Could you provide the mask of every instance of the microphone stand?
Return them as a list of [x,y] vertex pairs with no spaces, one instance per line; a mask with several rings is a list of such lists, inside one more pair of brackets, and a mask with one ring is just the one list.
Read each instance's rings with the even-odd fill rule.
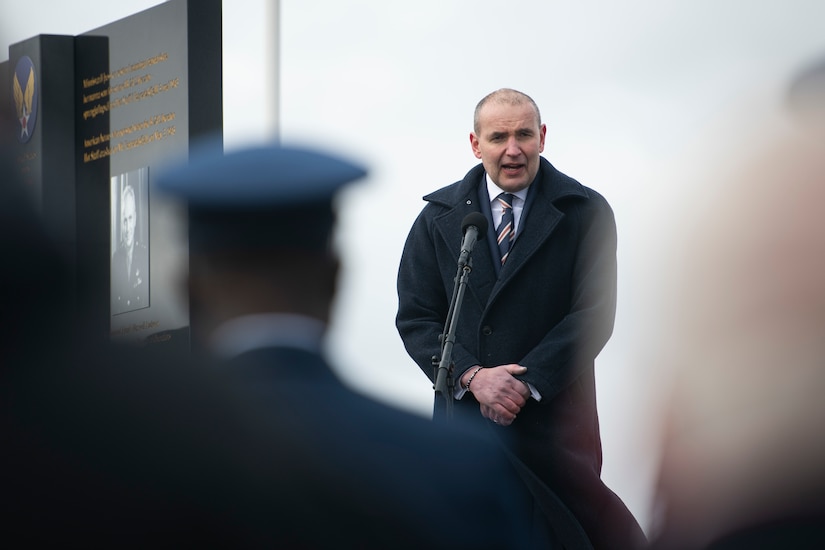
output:
[[454,343],[458,317],[467,285],[467,280],[472,269],[472,259],[468,258],[465,263],[462,258],[459,262],[458,269],[454,282],[454,288],[445,324],[445,329],[441,337],[442,346],[440,360],[433,356],[433,364],[437,364],[434,390],[443,396],[445,403],[446,417],[452,420],[453,412],[454,390],[455,386],[453,376],[454,365],[452,361],[452,351]]

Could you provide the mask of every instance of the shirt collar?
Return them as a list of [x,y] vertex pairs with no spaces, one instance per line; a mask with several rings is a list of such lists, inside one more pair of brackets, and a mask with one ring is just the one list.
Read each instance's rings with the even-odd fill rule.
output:
[[[485,173],[485,180],[490,203],[492,203],[498,196],[500,194],[505,191],[498,187],[492,180],[489,175],[490,174]],[[529,186],[521,190],[512,194],[517,197],[522,201],[526,201],[527,194],[529,189]]]
[[302,349],[316,353],[321,351],[326,325],[317,319],[301,315],[277,313],[264,313],[239,316],[223,323],[212,333],[209,343],[210,349],[220,357],[228,359],[250,350],[269,347],[288,347]]

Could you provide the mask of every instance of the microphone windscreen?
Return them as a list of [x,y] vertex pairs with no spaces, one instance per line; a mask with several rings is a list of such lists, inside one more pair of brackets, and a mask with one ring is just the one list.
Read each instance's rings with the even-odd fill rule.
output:
[[477,227],[480,238],[486,234],[488,225],[487,219],[481,212],[472,212],[465,216],[462,222],[462,232],[466,232],[466,229],[471,226]]

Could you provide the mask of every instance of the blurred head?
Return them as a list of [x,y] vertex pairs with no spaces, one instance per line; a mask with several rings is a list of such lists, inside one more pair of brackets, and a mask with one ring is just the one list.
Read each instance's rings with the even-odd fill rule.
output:
[[331,245],[335,218],[334,200],[343,186],[363,177],[366,170],[348,161],[317,150],[276,144],[246,148],[224,154],[214,148],[193,154],[189,162],[169,170],[158,177],[158,189],[189,202],[190,261],[189,288],[191,310],[202,337],[223,321],[242,315],[275,312],[300,314],[327,321],[335,291],[339,263]]
[[474,118],[474,129],[470,136],[471,147],[476,158],[481,159],[486,172],[497,186],[506,192],[515,192],[527,188],[535,178],[538,171],[540,153],[544,150],[546,126],[542,124],[538,107],[530,97],[518,91],[509,89],[502,89],[488,95],[480,101],[476,108]]
[[195,249],[190,254],[188,287],[191,309],[198,317],[196,325],[201,337],[208,334],[224,321],[244,315],[263,313],[289,313],[312,317],[326,324],[329,320],[331,309],[336,292],[339,263],[337,255],[331,248],[320,250],[297,249],[288,247],[274,246],[267,249]]

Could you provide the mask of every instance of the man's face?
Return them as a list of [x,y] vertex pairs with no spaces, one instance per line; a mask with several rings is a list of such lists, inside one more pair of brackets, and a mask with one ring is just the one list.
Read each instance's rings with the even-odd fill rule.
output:
[[506,192],[514,192],[527,188],[534,179],[539,169],[539,155],[544,149],[546,126],[540,125],[535,111],[529,102],[517,105],[492,101],[482,107],[478,119],[478,135],[474,132],[470,134],[471,146],[476,157],[480,159],[486,171],[497,186]]
[[124,195],[121,211],[121,221],[122,225],[121,230],[121,235],[124,245],[128,248],[132,246],[133,244],[136,221],[135,201],[133,195],[128,193]]

